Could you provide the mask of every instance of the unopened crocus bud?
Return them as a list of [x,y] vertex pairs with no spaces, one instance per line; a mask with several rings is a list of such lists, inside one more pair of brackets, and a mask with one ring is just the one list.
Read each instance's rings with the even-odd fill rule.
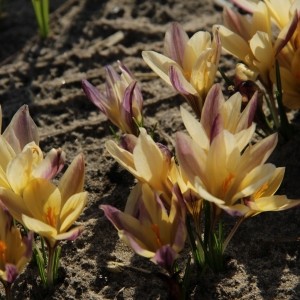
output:
[[142,112],[143,102],[143,98],[136,81],[128,69],[124,65],[119,62],[119,67],[121,71],[121,76],[110,66],[106,66],[106,81],[105,92],[101,93],[90,83],[86,80],[82,80],[82,88],[89,100],[99,108],[113,124],[120,128],[123,133],[131,133],[137,135],[139,126],[142,126],[143,120]]

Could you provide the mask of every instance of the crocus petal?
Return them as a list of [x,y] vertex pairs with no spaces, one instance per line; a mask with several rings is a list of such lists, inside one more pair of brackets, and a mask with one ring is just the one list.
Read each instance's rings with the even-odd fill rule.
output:
[[246,107],[243,111],[240,118],[239,122],[236,129],[238,131],[240,131],[249,127],[252,123],[256,112],[258,100],[258,92],[255,92],[254,94],[248,103]]
[[169,73],[170,80],[172,85],[178,93],[185,95],[187,95],[191,94],[195,96],[197,96],[197,92],[194,88],[185,77],[183,74],[182,69],[181,69],[177,66],[170,66]]
[[7,281],[9,283],[13,283],[17,277],[19,273],[16,266],[12,264],[7,264],[9,263],[5,264],[5,281]]
[[59,234],[54,237],[55,240],[65,240],[74,241],[83,231],[83,226],[80,226],[73,228],[67,232]]
[[206,156],[203,149],[198,146],[196,146],[194,142],[188,136],[181,132],[177,132],[175,137],[176,145],[175,145],[177,157],[181,168],[184,174],[186,175],[190,182],[194,182],[195,176],[199,176],[202,178],[206,177],[205,169],[206,161]]
[[58,220],[58,216],[60,212],[61,208],[61,197],[59,189],[55,185],[48,181],[44,179],[38,178],[33,180],[28,184],[24,190],[23,195],[24,202],[27,209],[32,217],[44,222],[53,227],[56,227]]
[[175,22],[173,22],[167,31],[165,36],[164,45],[164,51],[165,55],[169,57],[176,62],[181,66],[183,65],[183,59],[185,47],[189,39],[188,36],[179,23]]
[[166,179],[169,166],[165,166],[165,159],[163,154],[159,148],[150,136],[149,136],[144,128],[140,128],[140,134],[138,138],[136,146],[133,151],[133,158],[135,167],[138,174],[147,182],[154,187],[154,184],[160,191],[161,180]]
[[51,226],[41,221],[30,217],[23,214],[22,217],[22,222],[25,226],[27,228],[32,231],[37,233],[46,238],[48,238],[53,239],[57,234],[57,230]]
[[9,162],[14,158],[16,154],[12,147],[10,145],[3,136],[0,136],[0,167],[4,170],[6,170],[6,168]]
[[55,176],[60,172],[64,165],[65,159],[65,152],[60,149],[52,149],[46,156],[44,160],[42,160],[40,164],[36,167],[32,173],[33,177],[40,178],[51,179]]
[[198,116],[200,116],[203,103],[202,104],[202,99],[196,90],[187,80],[179,67],[175,66],[171,66],[169,70],[169,75],[171,84],[176,91],[180,94],[184,96],[186,100]]
[[265,197],[261,198],[254,202],[250,202],[250,208],[255,211],[259,212],[270,211],[280,211],[284,210],[300,205],[300,200],[290,200],[285,196],[271,196],[269,197]]
[[266,165],[261,165],[257,167],[251,171],[245,176],[240,185],[239,190],[240,192],[233,198],[236,199],[246,197],[255,193],[259,187],[261,187],[264,183],[268,183],[268,180],[272,178],[273,175],[276,170],[275,166],[271,164],[264,164]]
[[17,153],[21,152],[25,145],[33,141],[38,145],[39,143],[39,137],[37,127],[30,115],[29,110],[27,105],[23,105],[16,113],[13,117],[10,123],[6,129],[3,134],[4,137],[8,142],[14,150]]
[[[182,105],[180,109],[182,120],[189,134],[192,138],[195,141],[204,149],[208,149],[209,145],[209,140],[207,134],[204,129],[201,123],[194,118]],[[204,106],[207,103],[205,102]]]
[[279,34],[276,41],[275,42],[274,49],[275,55],[276,57],[279,53],[286,45],[290,40],[292,37],[297,27],[298,22],[298,18],[297,13],[295,13],[292,20],[290,22]]
[[153,51],[142,51],[142,56],[144,60],[152,70],[168,84],[172,87],[172,85],[169,78],[169,70],[170,66],[178,64],[173,60],[164,55],[161,54]]
[[146,257],[152,257],[155,250],[155,244],[156,246],[154,235],[150,228],[151,227],[147,228],[141,224],[138,220],[131,216],[122,212],[115,208],[109,205],[101,205],[100,207],[104,212],[105,215],[115,227],[118,231],[119,237],[123,240],[133,248],[135,252]]
[[106,107],[104,104],[106,100],[96,87],[95,87],[90,83],[86,80],[82,80],[82,88],[88,99],[96,106],[105,114],[106,114]]
[[8,164],[6,172],[8,181],[9,182],[11,187],[15,193],[20,194],[21,194],[27,183],[30,178],[31,172],[32,172],[33,162],[33,157],[32,150],[29,148],[19,154]]
[[188,41],[185,49],[184,58],[184,62],[183,69],[188,71],[191,73],[192,70],[194,66],[194,63],[197,61],[199,54],[211,47],[211,36],[209,32],[203,31],[197,31]]
[[133,81],[125,90],[122,105],[123,109],[121,111],[121,116],[128,128],[125,128],[128,130],[124,131],[129,133],[133,133],[137,131],[135,127],[136,127],[133,120],[134,117],[132,108],[133,102],[134,93],[137,81]]
[[69,198],[66,202],[62,208],[60,215],[60,220],[61,224],[59,229],[60,233],[65,232],[77,219],[83,210],[87,202],[87,196],[88,196],[87,192],[83,192],[74,195]]
[[0,188],[0,200],[9,210],[11,214],[17,221],[22,223],[22,213],[27,213],[25,214],[30,215],[30,211],[28,211],[26,206],[22,197],[14,193],[12,190],[4,188]]
[[261,72],[265,72],[266,71],[272,66],[274,59],[274,53],[272,44],[270,40],[270,36],[265,32],[258,31],[252,38],[249,42],[250,47],[257,61],[255,64]]
[[133,160],[133,154],[128,151],[123,149],[117,145],[114,141],[110,140],[105,143],[105,145],[107,150],[110,154],[120,165],[126,169],[137,178],[137,179],[142,180],[142,179],[138,173],[135,169],[135,168]]
[[84,158],[83,154],[78,154],[80,155],[77,155],[69,166],[59,182],[58,187],[61,193],[62,200],[62,204],[63,203],[73,195],[77,193],[79,193],[83,191],[84,180],[85,174],[85,165]]
[[220,84],[216,84],[211,87],[211,88],[208,93],[205,100],[201,116],[201,122],[208,136],[210,136],[210,131],[213,123],[215,119],[219,112],[220,108],[225,101],[224,97],[223,96]]
[[246,59],[251,51],[249,46],[245,40],[235,33],[228,29],[224,26],[219,26],[219,32],[222,45],[223,48],[230,53],[241,60],[247,63]]
[[156,251],[154,258],[151,258],[151,261],[167,270],[171,271],[172,269],[173,264],[178,255],[173,248],[169,245],[165,245]]

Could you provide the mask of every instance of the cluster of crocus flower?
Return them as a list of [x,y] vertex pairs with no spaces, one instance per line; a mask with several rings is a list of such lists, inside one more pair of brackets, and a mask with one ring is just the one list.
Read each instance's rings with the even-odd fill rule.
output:
[[300,94],[299,85],[299,20],[300,2],[296,0],[283,1],[271,0],[258,1],[254,0],[243,0],[241,1],[233,1],[235,4],[252,15],[242,15],[229,8],[224,8],[224,25],[216,25],[219,29],[219,33],[223,48],[246,64],[248,68],[252,70],[263,84],[272,97],[273,89],[273,85],[277,84],[277,77],[275,63],[278,60],[283,92],[283,102],[286,107],[297,110],[300,106],[299,96]]
[[87,199],[87,193],[83,191],[84,176],[85,172],[84,161],[82,154],[79,154],[73,161],[61,178],[57,187],[51,180],[60,172],[64,165],[65,159],[65,153],[60,149],[51,149],[45,157],[44,156],[39,146],[39,137],[37,127],[29,114],[28,107],[23,105],[14,116],[6,129],[0,137],[0,200],[5,206],[13,217],[27,229],[39,234],[45,240],[49,250],[48,273],[48,283],[53,284],[53,254],[57,246],[59,241],[64,239],[73,240],[77,237],[82,230],[81,226],[69,230],[80,214],[85,206]]
[[[166,257],[170,257],[173,264],[177,254],[182,248],[173,243],[175,238],[178,244],[179,236],[174,237],[174,229],[182,233],[180,242],[181,246],[186,235],[181,227],[185,222],[184,212],[188,211],[195,223],[196,235],[191,235],[200,252],[207,257],[201,258],[201,268],[207,263],[211,268],[214,262],[209,261],[215,255],[222,256],[230,239],[243,220],[266,211],[281,211],[300,204],[300,200],[291,200],[284,196],[275,195],[282,181],[284,174],[284,168],[276,168],[272,163],[265,163],[277,144],[277,133],[252,144],[256,126],[253,120],[257,106],[257,94],[256,92],[244,108],[241,93],[236,93],[225,101],[220,85],[215,83],[209,91],[201,111],[200,121],[196,119],[185,108],[180,108],[183,122],[189,134],[178,132],[175,139],[176,160],[166,147],[153,141],[144,128],[140,128],[140,136],[126,135],[121,138],[120,145],[111,140],[106,143],[107,150],[121,165],[135,176],[139,183],[130,195],[124,213],[108,205],[101,206],[105,214],[117,229],[121,238],[137,253],[150,259],[170,271],[172,265]],[[220,252],[216,254],[216,242],[215,228],[222,215],[223,210],[231,215],[240,218],[236,225],[225,240],[217,240]],[[161,224],[165,224],[164,235],[169,236],[169,240],[160,238]],[[166,245],[173,250],[166,255]],[[209,226],[202,227],[203,218]],[[202,240],[203,233],[209,240]],[[173,228],[170,224],[171,220],[175,223]],[[219,257],[215,257],[215,261],[220,261]],[[181,209],[184,203],[186,209]],[[179,216],[181,221],[175,221]],[[215,270],[221,267],[215,265]]]
[[127,67],[118,61],[121,72],[121,76],[114,70],[112,66],[106,66],[106,80],[105,91],[104,93],[100,93],[97,88],[86,80],[82,80],[82,88],[88,99],[102,111],[112,123],[118,127],[123,133],[130,133],[137,135],[139,131],[138,129],[143,123],[143,117],[142,113],[143,103],[143,98],[136,81]]

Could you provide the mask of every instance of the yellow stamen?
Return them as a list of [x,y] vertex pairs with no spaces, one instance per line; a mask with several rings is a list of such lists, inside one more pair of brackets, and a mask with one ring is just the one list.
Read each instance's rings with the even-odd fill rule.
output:
[[156,241],[159,247],[163,246],[162,245],[160,234],[159,228],[157,224],[152,224],[151,227],[152,230],[156,236]]
[[1,240],[0,241],[0,258],[4,263],[5,261],[5,254],[7,247],[5,243]]
[[48,206],[47,212],[45,218],[46,218],[46,222],[53,227],[56,227],[56,215],[55,217],[53,208],[49,207]]
[[266,190],[268,189],[269,185],[270,184],[266,183],[264,184],[257,190],[253,196],[254,201],[255,200],[261,198]]
[[227,193],[229,186],[234,178],[235,177],[234,174],[230,173],[228,175],[223,182],[222,187],[223,196]]

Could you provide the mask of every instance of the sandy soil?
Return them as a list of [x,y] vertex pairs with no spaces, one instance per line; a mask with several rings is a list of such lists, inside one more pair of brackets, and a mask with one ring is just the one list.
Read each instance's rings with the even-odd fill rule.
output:
[[[21,104],[28,104],[33,118],[40,128],[42,150],[47,151],[53,147],[62,147],[67,154],[68,162],[79,152],[84,152],[86,159],[86,189],[89,193],[88,205],[77,223],[85,225],[85,232],[74,242],[63,243],[63,247],[59,281],[52,291],[42,288],[35,264],[30,262],[26,272],[21,275],[14,285],[15,299],[168,299],[165,284],[153,274],[159,270],[151,263],[133,254],[130,249],[118,240],[117,234],[99,208],[100,203],[108,203],[123,209],[128,194],[134,183],[133,177],[117,165],[104,149],[105,141],[112,138],[108,122],[85,97],[81,89],[80,81],[85,78],[101,88],[105,79],[103,66],[121,60],[131,69],[140,82],[145,101],[144,108],[147,126],[158,124],[158,133],[172,151],[172,139],[176,131],[183,129],[179,115],[179,107],[184,101],[151,72],[141,58],[141,50],[162,50],[162,41],[169,22],[178,20],[190,34],[202,29],[210,31],[213,24],[221,22],[221,10],[209,0],[163,0],[159,1],[131,0],[69,0],[63,1],[51,0],[51,35],[47,41],[40,41],[36,33],[35,19],[30,4],[21,0],[10,0],[0,21],[0,101],[4,114],[4,127]],[[229,246],[226,256],[226,270],[218,275],[208,274],[203,278],[193,276],[190,288],[191,299],[216,299],[223,300],[234,299],[261,300],[286,299],[295,300],[300,299],[300,260],[299,256],[300,212],[298,208],[285,212],[264,214],[247,221],[240,228]],[[280,193],[285,193],[292,198],[300,198],[299,172],[300,166],[300,138],[297,134],[288,142],[281,141],[271,159],[278,166],[287,166],[286,175]],[[108,270],[107,265],[110,261],[123,264],[129,267]],[[233,62],[225,55],[221,66],[229,69]],[[131,267],[138,267],[154,273],[147,275]],[[234,225],[234,220],[227,217],[229,226]]]

